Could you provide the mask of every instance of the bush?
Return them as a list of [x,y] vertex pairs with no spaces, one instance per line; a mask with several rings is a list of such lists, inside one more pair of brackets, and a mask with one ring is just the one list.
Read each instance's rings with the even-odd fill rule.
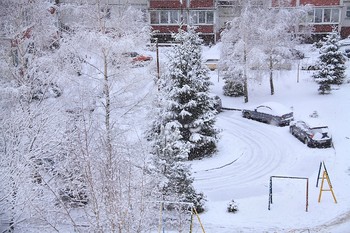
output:
[[238,204],[233,200],[229,202],[227,207],[227,211],[230,213],[234,213],[238,211]]
[[244,95],[244,88],[242,83],[240,82],[236,82],[235,80],[231,79],[225,79],[225,83],[223,87],[224,95],[226,96],[239,97]]

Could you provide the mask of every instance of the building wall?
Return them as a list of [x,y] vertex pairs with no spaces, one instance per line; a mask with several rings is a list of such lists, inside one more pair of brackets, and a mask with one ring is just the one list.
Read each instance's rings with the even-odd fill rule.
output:
[[309,4],[316,6],[323,6],[327,5],[325,6],[336,5],[340,5],[340,0],[300,0],[300,5],[304,5]]
[[[156,0],[101,0],[103,4],[108,2],[111,8],[111,17],[113,17],[113,12],[117,12],[121,6],[127,3],[145,12],[152,28],[156,36],[163,37],[167,40],[171,38],[171,32],[177,32],[179,25],[180,20],[185,24],[189,24],[198,26],[197,31],[201,32],[204,38],[208,39],[215,43],[219,37],[221,32],[224,28],[226,23],[239,15],[242,7],[246,0]],[[338,22],[318,22],[314,23],[316,34],[324,34],[331,30],[332,26],[338,26],[340,32],[343,37],[350,35],[350,0],[252,0],[252,5],[259,7],[290,7],[310,4],[315,9],[326,9],[339,9],[339,18]],[[70,12],[62,12],[62,22],[75,22]],[[193,17],[200,17],[201,11],[206,11],[206,21],[194,23]],[[167,16],[170,23],[161,22],[161,11],[169,11]],[[60,4],[75,2],[79,4],[80,0],[59,0]],[[172,14],[179,14],[177,20],[171,21]],[[157,22],[154,21],[155,13],[158,18]],[[97,0],[87,0],[93,3]],[[210,16],[214,19],[209,20]],[[176,11],[179,13],[174,13]]]
[[341,4],[341,0],[288,0],[272,0],[272,5],[275,6],[297,6],[311,4],[309,5],[320,6],[326,6],[335,5],[339,5]]
[[177,32],[180,24],[197,26],[197,30],[206,43],[216,43],[216,17],[215,0],[149,0],[149,6],[150,24],[154,32],[154,37],[159,39],[157,40],[161,42],[166,42],[167,40],[171,40],[171,34]]

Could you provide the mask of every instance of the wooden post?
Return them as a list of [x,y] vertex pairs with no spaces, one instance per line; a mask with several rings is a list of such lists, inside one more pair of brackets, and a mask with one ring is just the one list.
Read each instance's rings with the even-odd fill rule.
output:
[[193,207],[193,209],[196,215],[202,229],[202,232],[205,233],[205,231],[202,223],[199,216],[198,212],[197,212],[195,207]]
[[190,233],[192,233],[193,225],[193,210],[194,206],[192,206],[191,209],[191,213],[190,226]]

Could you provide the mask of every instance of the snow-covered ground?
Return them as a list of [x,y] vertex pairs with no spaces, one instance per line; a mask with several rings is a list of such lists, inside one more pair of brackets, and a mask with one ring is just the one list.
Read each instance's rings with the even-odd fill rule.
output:
[[[268,74],[257,74],[260,81],[252,81],[249,85],[249,103],[245,104],[242,98],[234,98],[222,96],[222,87],[224,83],[217,71],[210,72],[214,84],[212,92],[220,96],[224,107],[249,108],[264,102],[271,101],[279,102],[293,109],[295,119],[303,119],[317,110],[320,119],[328,124],[332,134],[334,143],[334,148],[323,149],[309,148],[290,134],[287,127],[277,127],[242,118],[240,111],[224,111],[219,114],[217,120],[217,126],[222,130],[218,153],[211,158],[191,162],[196,189],[203,192],[207,197],[206,212],[200,215],[206,233],[259,232],[334,232],[343,233],[350,232],[350,95],[350,84],[343,85],[337,90],[333,90],[330,95],[319,95],[317,91],[318,85],[311,79],[312,71],[300,70],[298,82],[298,61],[290,71],[275,71],[275,95],[271,97],[267,78]],[[316,187],[320,162],[326,164],[337,202],[335,203],[330,191],[322,192],[322,200],[318,203],[320,187]],[[306,180],[286,179],[273,179],[273,203],[268,211],[269,195],[269,184],[270,176],[281,176],[304,177],[309,179],[308,212],[305,211],[306,205]],[[307,57],[299,63],[300,68],[302,64],[313,62],[318,54],[310,50],[309,46],[300,47]],[[204,50],[204,58],[218,58],[219,46],[215,46],[210,49]],[[227,212],[227,205],[233,199],[238,205],[239,211],[233,214]],[[198,226],[195,232],[202,232]],[[350,68],[347,69],[348,75],[350,77]],[[324,188],[328,188],[329,184],[325,183]]]

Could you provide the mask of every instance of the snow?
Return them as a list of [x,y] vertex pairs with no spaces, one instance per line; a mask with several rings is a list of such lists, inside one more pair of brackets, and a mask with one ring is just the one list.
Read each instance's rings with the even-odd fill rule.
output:
[[305,124],[306,122],[308,126],[312,128],[319,127],[327,127],[327,125],[324,121],[319,118],[307,117],[303,118],[305,119]]
[[[350,182],[350,162],[348,158],[350,153],[350,84],[345,84],[328,95],[318,95],[318,85],[311,79],[312,71],[300,70],[298,75],[297,67],[315,61],[318,53],[311,49],[309,45],[302,45],[301,50],[306,53],[306,58],[299,62],[297,60],[290,71],[275,71],[275,95],[271,96],[269,91],[268,74],[264,74],[260,82],[249,82],[249,103],[245,104],[242,98],[223,97],[222,92],[223,81],[219,78],[216,70],[210,72],[214,85],[212,89],[213,94],[220,96],[224,107],[242,109],[265,102],[278,102],[286,106],[292,106],[294,112],[295,120],[302,120],[316,110],[321,120],[327,123],[333,136],[334,148],[325,149],[309,148],[289,133],[288,127],[278,127],[243,118],[240,111],[224,111],[218,114],[217,121],[217,126],[222,130],[218,148],[219,152],[213,157],[191,162],[195,186],[198,191],[203,191],[207,198],[206,211],[199,216],[206,232],[220,233],[245,232],[328,232],[341,233],[350,232],[350,194],[349,190]],[[322,161],[325,161],[337,202],[334,201],[330,191],[322,191],[322,197],[319,204],[320,183],[316,188],[319,166]],[[308,204],[308,212],[305,211],[306,193],[306,180],[284,179],[277,179],[273,181],[273,203],[268,211],[269,191],[269,180],[271,176],[288,176],[308,178],[309,183]],[[219,45],[204,50],[205,58],[218,58]],[[237,203],[239,211],[235,213],[227,213],[227,206],[233,200]],[[323,189],[329,189],[326,181]],[[345,72],[350,75],[349,68]],[[199,227],[196,232],[201,232]]]
[[[285,115],[286,114],[291,113],[291,109],[279,103],[270,101],[271,102],[266,102],[261,104],[258,106],[256,107],[262,107],[264,106],[268,108],[261,108],[262,109],[258,111],[264,111],[264,112],[273,114],[279,116]],[[265,111],[263,110],[265,109]]]

